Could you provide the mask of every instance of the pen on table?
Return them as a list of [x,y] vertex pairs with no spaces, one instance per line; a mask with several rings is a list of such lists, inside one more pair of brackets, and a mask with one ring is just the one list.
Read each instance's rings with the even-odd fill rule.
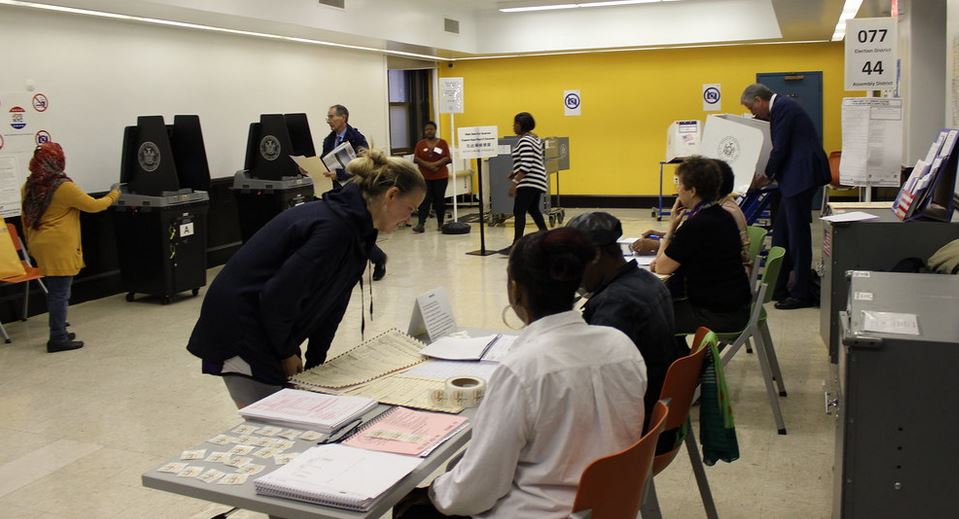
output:
[[479,360],[482,360],[491,348],[502,336],[501,334],[497,334],[484,348],[481,353]]
[[318,442],[317,445],[336,443],[342,440],[357,429],[363,422],[362,417],[342,427],[325,439]]

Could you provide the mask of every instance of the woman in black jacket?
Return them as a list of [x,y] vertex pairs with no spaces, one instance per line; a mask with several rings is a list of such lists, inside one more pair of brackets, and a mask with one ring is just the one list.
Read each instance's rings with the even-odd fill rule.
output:
[[407,160],[388,157],[381,151],[369,150],[346,167],[355,181],[340,190],[325,193],[322,199],[292,208],[276,216],[238,250],[214,280],[207,292],[187,349],[203,361],[203,372],[222,376],[237,407],[242,407],[281,389],[289,377],[303,370],[300,345],[307,338],[306,368],[322,364],[349,302],[352,290],[366,268],[378,233],[391,233],[410,218],[425,197],[425,181],[414,165]]

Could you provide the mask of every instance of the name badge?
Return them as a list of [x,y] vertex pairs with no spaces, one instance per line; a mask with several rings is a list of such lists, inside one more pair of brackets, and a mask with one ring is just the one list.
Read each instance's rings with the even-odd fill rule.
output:
[[439,147],[434,147],[433,150],[433,152],[439,155],[443,155],[443,149]]

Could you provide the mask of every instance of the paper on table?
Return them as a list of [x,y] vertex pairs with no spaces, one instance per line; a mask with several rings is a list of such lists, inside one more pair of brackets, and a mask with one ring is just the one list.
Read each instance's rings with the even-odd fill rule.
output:
[[343,388],[354,385],[364,383],[392,372],[410,367],[426,359],[418,353],[424,344],[396,329],[391,329],[318,366],[292,377],[290,381],[307,389],[318,389]]
[[467,420],[465,417],[419,411],[396,407],[382,415],[345,441],[346,445],[365,449],[417,456],[424,456],[463,427]]
[[863,317],[863,330],[884,333],[915,335],[919,335],[917,314],[872,311],[862,311]]
[[239,410],[239,414],[243,417],[294,425],[314,427],[323,432],[330,432],[374,407],[376,403],[366,398],[325,395],[313,392],[286,388]]
[[442,337],[419,351],[422,355],[448,360],[479,360],[493,341],[497,339],[498,335],[490,335],[478,337]]
[[357,497],[364,499],[372,499],[382,494],[419,465],[422,460],[414,457],[364,450],[337,444],[316,446],[308,450],[283,467],[256,480],[257,491],[266,485],[282,488],[292,488],[318,494],[342,495],[348,498]]
[[417,336],[426,333],[429,340],[433,341],[454,331],[457,327],[446,292],[442,286],[417,296],[413,309],[408,330],[408,335]]
[[461,376],[474,376],[489,381],[492,374],[498,366],[498,362],[486,361],[478,361],[480,362],[469,361],[429,360],[403,372],[404,375],[441,380],[445,380],[449,378]]
[[842,213],[819,218],[824,221],[834,222],[851,222],[871,220],[880,218],[879,216],[864,212],[858,211],[853,211],[851,212]]
[[314,192],[318,195],[323,193],[332,189],[332,180],[324,175],[328,171],[321,158],[314,156],[310,157],[304,156],[291,156],[290,157],[296,164],[300,168],[313,180],[314,188]]
[[460,406],[445,405],[441,406],[432,403],[429,396],[431,391],[436,389],[445,390],[445,381],[409,376],[405,374],[395,374],[379,378],[369,383],[349,391],[348,394],[368,397],[385,404],[402,406],[451,413],[460,413],[464,408]]

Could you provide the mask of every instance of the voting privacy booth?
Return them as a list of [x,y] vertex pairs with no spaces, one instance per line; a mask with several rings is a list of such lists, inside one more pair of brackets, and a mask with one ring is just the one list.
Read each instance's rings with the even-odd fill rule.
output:
[[176,115],[172,125],[166,125],[162,116],[139,116],[136,125],[125,127],[121,163],[121,193],[114,211],[122,284],[130,302],[138,292],[160,297],[165,305],[178,293],[190,290],[195,296],[206,283],[206,219],[209,203],[208,193],[210,177],[199,119],[197,115]]
[[746,191],[757,173],[764,172],[772,147],[769,122],[761,120],[726,114],[708,116],[700,145],[700,151],[703,156],[726,161],[731,167],[735,176],[734,190],[741,193]]
[[234,177],[233,191],[238,203],[239,220],[242,240],[246,241],[275,216],[285,210],[312,200],[314,196],[314,184],[310,177],[300,175],[297,166],[289,156],[316,156],[306,113],[291,114],[262,114],[258,122],[250,124],[243,171],[237,171]]

